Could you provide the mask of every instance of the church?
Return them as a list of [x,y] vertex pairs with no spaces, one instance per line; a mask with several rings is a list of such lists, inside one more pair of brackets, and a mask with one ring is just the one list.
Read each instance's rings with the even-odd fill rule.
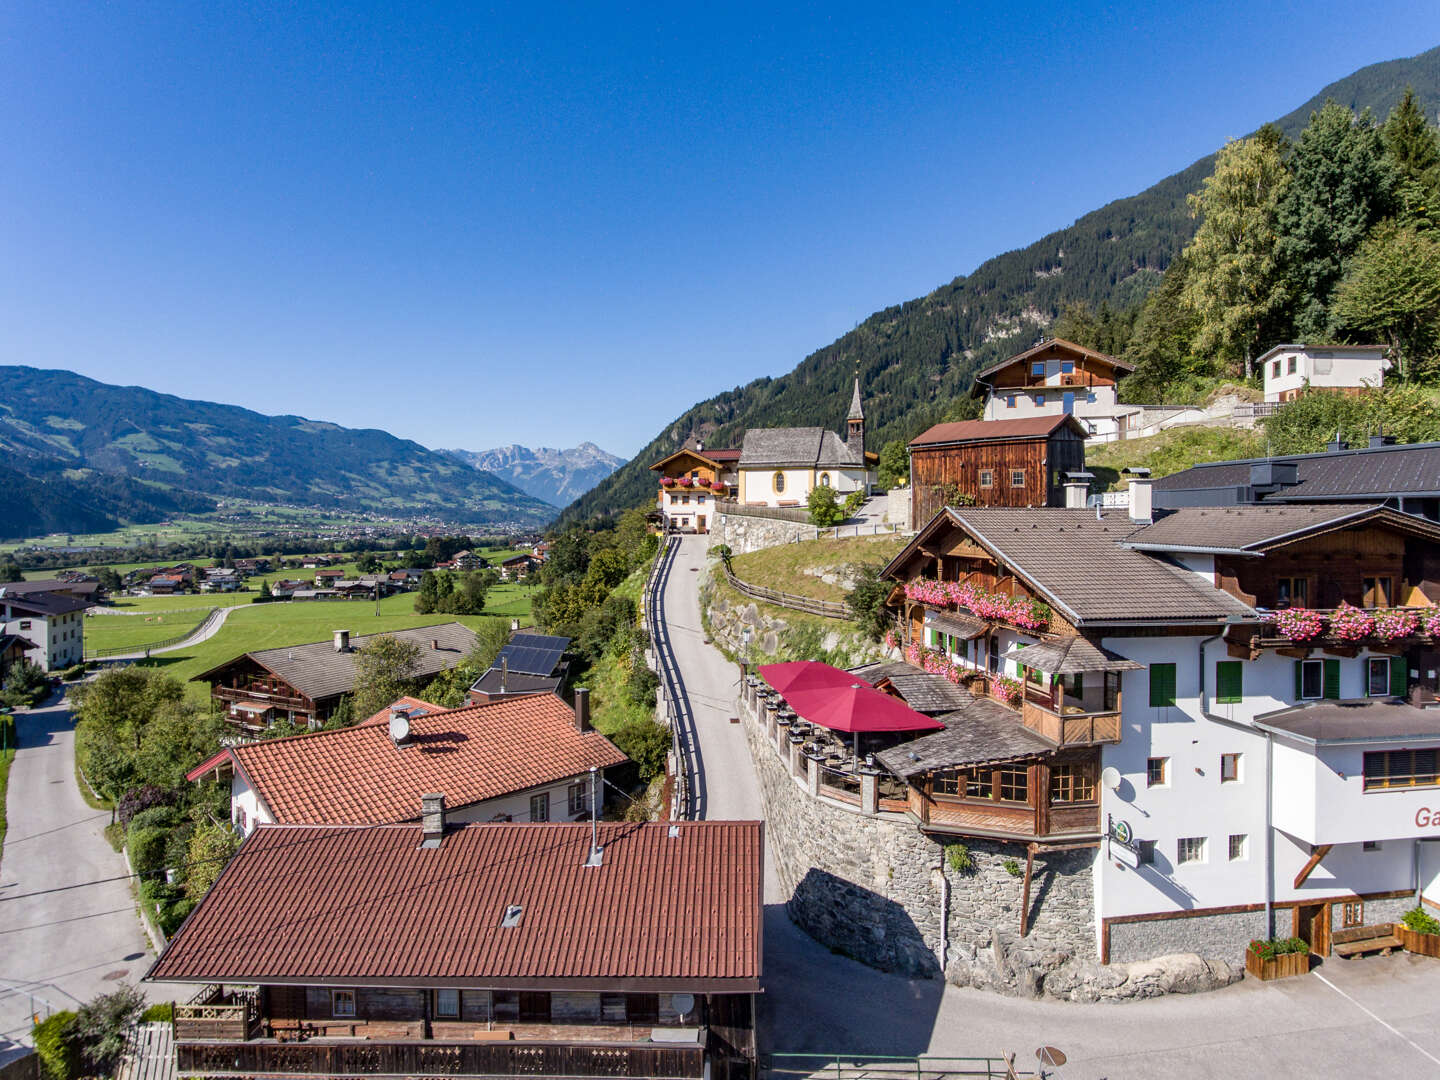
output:
[[842,497],[856,490],[868,491],[873,483],[879,455],[865,451],[864,419],[859,382],[856,378],[843,436],[826,428],[812,427],[751,429],[744,435],[738,466],[737,501],[747,506],[804,507],[812,490],[818,486],[830,486]]

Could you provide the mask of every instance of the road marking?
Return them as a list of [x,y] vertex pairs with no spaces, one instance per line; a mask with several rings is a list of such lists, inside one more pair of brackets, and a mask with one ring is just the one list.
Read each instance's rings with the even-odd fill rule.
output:
[[1317,971],[1315,977],[1350,1002],[1367,1015],[1398,1037],[1412,1046],[1415,1050],[1434,1063],[1440,1066],[1440,1059],[1423,1048],[1386,1021],[1363,1005],[1350,995],[1341,989]]

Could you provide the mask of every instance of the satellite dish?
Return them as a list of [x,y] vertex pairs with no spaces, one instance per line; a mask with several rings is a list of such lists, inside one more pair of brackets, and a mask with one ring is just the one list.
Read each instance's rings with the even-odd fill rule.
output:
[[393,741],[398,744],[404,742],[410,734],[410,723],[408,717],[401,713],[392,713],[389,722],[389,734]]
[[1118,769],[1112,766],[1108,766],[1102,770],[1100,779],[1103,786],[1112,791],[1117,790],[1121,782],[1122,776]]
[[682,1017],[689,1014],[694,1009],[695,1001],[693,995],[686,993],[672,994],[672,1005],[677,1013]]

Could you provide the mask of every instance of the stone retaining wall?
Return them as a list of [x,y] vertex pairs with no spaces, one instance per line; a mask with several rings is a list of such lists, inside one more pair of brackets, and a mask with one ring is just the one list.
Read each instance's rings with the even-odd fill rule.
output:
[[816,539],[818,529],[810,524],[739,514],[716,513],[710,527],[711,544],[728,546],[733,554],[738,555],[794,542]]

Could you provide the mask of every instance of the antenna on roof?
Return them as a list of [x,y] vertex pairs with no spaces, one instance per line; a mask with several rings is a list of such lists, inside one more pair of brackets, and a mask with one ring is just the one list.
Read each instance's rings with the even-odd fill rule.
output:
[[598,867],[602,865],[603,859],[603,850],[598,841],[598,831],[597,767],[592,765],[589,769],[590,777],[590,811],[592,831],[592,843],[585,863],[586,867]]

